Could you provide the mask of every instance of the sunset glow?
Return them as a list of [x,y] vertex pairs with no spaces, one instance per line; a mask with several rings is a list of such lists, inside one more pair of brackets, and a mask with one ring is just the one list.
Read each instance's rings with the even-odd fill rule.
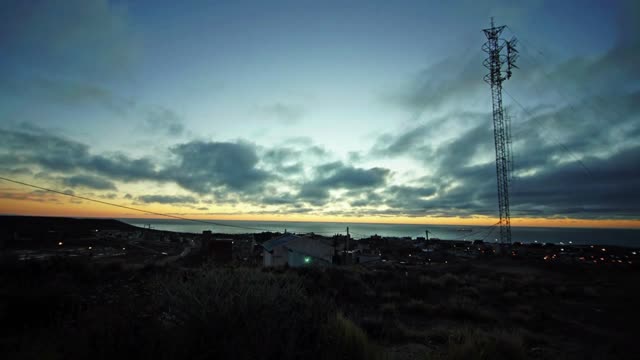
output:
[[[510,207],[514,226],[609,227],[640,227],[639,161],[640,155],[637,54],[639,49],[637,12],[624,3],[603,7],[598,1],[564,2],[416,2],[355,2],[353,6],[291,1],[250,3],[208,2],[172,7],[173,2],[75,1],[4,4],[5,55],[0,62],[0,177],[62,192],[149,211],[200,219],[221,219],[493,225],[498,215],[491,93],[485,77],[482,30],[493,16],[507,27],[503,36],[519,38],[519,68],[504,86],[504,110],[511,116],[514,160]],[[84,217],[159,217],[45,192],[0,179],[0,213]]]

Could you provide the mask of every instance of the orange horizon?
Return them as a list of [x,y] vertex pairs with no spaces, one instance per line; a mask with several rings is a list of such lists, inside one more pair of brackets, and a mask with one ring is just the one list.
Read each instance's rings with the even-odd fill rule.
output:
[[[156,219],[170,219],[174,216],[187,219],[211,221],[261,221],[318,222],[376,224],[438,225],[465,226],[491,226],[497,222],[497,218],[484,216],[462,217],[442,217],[374,216],[337,216],[315,215],[285,214],[244,214],[220,213],[215,215],[199,214],[180,215],[180,213],[168,211],[167,206],[147,207],[151,211],[160,214],[135,214],[122,209],[104,209],[105,205],[72,204],[75,209],[64,208],[66,209],[55,208],[60,204],[53,204],[25,202],[24,200],[15,200],[0,202],[0,215],[68,217],[99,218]],[[590,219],[568,218],[511,218],[512,227],[603,228],[640,229],[640,219]],[[8,202],[17,206],[16,202],[20,203],[21,207],[11,206]],[[160,216],[163,213],[172,216]]]

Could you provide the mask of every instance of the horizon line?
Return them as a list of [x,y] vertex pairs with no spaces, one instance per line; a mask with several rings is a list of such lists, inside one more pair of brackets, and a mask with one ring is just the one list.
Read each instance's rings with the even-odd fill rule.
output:
[[[85,219],[138,220],[184,221],[200,222],[205,223],[208,221],[225,222],[252,222],[275,223],[281,222],[294,223],[308,223],[343,224],[347,225],[352,224],[385,225],[413,225],[436,226],[467,227],[490,227],[498,224],[480,224],[428,223],[381,222],[359,221],[347,221],[299,220],[288,220],[230,219],[208,218],[204,219],[194,218],[193,219],[187,218],[182,219],[178,218],[154,217],[127,217],[105,216],[83,216],[61,215],[42,215],[7,213],[0,213],[1,216],[40,217],[71,218]],[[640,220],[636,219],[621,220],[623,221],[638,221],[638,227],[628,226],[624,227],[618,226],[578,226],[572,225],[550,224],[542,225],[538,224],[518,225],[511,224],[511,227],[520,228],[565,228],[588,229],[605,229],[640,230]],[[543,220],[556,221],[568,220],[571,221],[621,221],[612,219],[556,219],[550,218]],[[538,220],[544,218],[515,218],[518,219],[527,219]]]

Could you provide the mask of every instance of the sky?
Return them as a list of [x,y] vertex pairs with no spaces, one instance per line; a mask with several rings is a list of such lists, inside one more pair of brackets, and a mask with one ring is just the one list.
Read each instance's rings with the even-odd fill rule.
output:
[[[199,219],[226,219],[465,224],[494,224],[498,213],[490,88],[483,80],[483,32],[492,18],[505,27],[503,38],[518,37],[519,67],[504,85],[504,109],[511,117],[514,166],[511,188],[511,211],[514,225],[553,226],[640,227],[640,24],[638,1],[575,0],[571,1],[209,1],[5,0],[0,5],[0,176],[66,193],[140,209]],[[0,180],[0,214],[128,217],[151,216]]]

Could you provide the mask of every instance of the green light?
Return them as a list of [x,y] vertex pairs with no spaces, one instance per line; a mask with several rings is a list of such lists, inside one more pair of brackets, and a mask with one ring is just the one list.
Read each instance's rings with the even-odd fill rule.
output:
[[311,258],[309,257],[304,257],[304,263],[309,263],[311,262]]

